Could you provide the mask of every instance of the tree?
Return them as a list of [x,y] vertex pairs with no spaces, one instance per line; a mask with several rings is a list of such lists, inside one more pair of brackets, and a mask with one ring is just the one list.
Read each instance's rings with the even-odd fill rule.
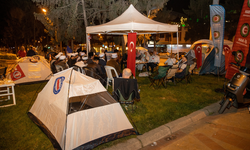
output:
[[[212,0],[201,0],[203,1],[195,0],[190,0],[189,10],[183,10],[188,17],[187,21],[185,22],[188,26],[188,30],[186,34],[185,39],[186,40],[190,39],[192,43],[193,42],[203,38],[208,39],[210,34],[210,14],[209,5],[212,5]],[[231,0],[227,0],[225,1],[221,1],[220,3],[225,9],[226,14],[224,15],[226,16],[225,23],[225,32],[224,34],[226,39],[232,40],[232,39],[235,34],[240,14],[244,0],[237,0],[239,1]]]
[[186,41],[190,39],[191,42],[194,42],[200,39],[208,39],[210,34],[210,30],[209,5],[213,4],[212,3],[212,0],[201,0],[203,1],[197,0],[190,0],[189,10],[183,10],[184,12],[188,17],[187,21],[186,22],[188,29],[185,38]]
[[33,44],[34,40],[34,26],[35,28],[35,32],[37,35],[37,37],[43,36],[45,35],[44,30],[44,28],[42,24],[38,22],[37,23],[36,28],[34,25],[35,19],[33,15],[33,12],[37,11],[38,8],[29,0],[17,1],[19,0],[11,0],[5,2],[6,9],[6,16],[4,20],[5,20],[6,24],[4,28],[3,34],[3,38],[2,42],[6,45],[11,46],[15,46],[15,47],[23,45]]
[[[108,21],[112,20],[117,17],[126,10],[129,4],[133,4],[138,10],[146,15],[148,11],[154,8],[158,10],[164,7],[164,4],[169,0],[107,0],[63,0],[49,0],[51,1],[43,0],[32,0],[40,7],[44,7],[48,9],[48,13],[44,14],[35,14],[38,20],[39,20],[43,23],[50,34],[52,36],[58,41],[62,41],[66,42],[67,40],[74,39],[79,42],[84,42],[86,37],[85,34],[85,30],[87,25],[94,25],[106,23]],[[83,17],[85,12],[87,17]],[[86,23],[83,22],[85,18]]]

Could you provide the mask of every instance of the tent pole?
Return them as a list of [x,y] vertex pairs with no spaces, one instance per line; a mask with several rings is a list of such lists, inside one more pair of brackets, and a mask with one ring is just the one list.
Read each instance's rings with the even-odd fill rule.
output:
[[179,45],[178,34],[178,30],[177,32],[177,55],[178,53],[177,57],[178,55],[177,59],[179,59]]

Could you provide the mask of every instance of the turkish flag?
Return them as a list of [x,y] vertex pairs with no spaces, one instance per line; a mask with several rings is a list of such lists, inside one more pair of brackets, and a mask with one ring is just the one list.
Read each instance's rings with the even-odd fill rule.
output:
[[225,56],[225,70],[227,70],[229,64],[230,58],[232,52],[229,46],[228,45],[225,45],[224,44],[223,49]]
[[197,59],[197,63],[196,61],[197,65],[197,69],[199,69],[202,65],[202,44],[197,44],[195,47],[195,55]]
[[128,33],[128,51],[127,64],[127,68],[131,69],[132,73],[134,76],[135,78],[135,69],[136,53],[136,40],[137,34],[135,33]]
[[24,77],[25,77],[25,75],[22,70],[20,66],[18,64],[12,73],[11,71],[11,78],[14,82],[15,81]]

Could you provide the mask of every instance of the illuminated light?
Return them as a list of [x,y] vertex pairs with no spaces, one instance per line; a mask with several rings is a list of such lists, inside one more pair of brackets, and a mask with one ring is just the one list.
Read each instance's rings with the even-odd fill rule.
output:
[[104,47],[107,48],[107,46]]
[[183,47],[183,45],[178,45],[178,47]]
[[187,44],[186,47],[191,47],[191,45],[189,44]]
[[43,8],[42,10],[45,14],[47,11],[47,10]]
[[118,50],[119,50],[119,47],[115,48]]
[[100,36],[102,34],[99,33],[98,35]]
[[126,47],[126,50],[128,50],[128,47]]

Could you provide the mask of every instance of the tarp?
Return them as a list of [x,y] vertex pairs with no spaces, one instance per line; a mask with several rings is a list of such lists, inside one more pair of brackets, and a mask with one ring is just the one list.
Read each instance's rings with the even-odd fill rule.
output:
[[51,141],[55,149],[71,150],[74,149],[91,149],[103,143],[136,133],[126,116],[118,102],[114,100],[102,85],[99,80],[90,77],[82,74],[70,68],[53,75],[53,76],[39,94],[28,114],[32,121],[34,121],[48,137]]
[[173,25],[162,23],[152,20],[147,17],[143,15],[135,9],[133,5],[131,4],[127,10],[125,12],[115,19],[107,23],[99,25],[94,26],[90,26],[86,28],[86,33],[91,34],[97,34],[101,33],[110,34],[116,34],[120,35],[127,34],[131,32],[135,32],[138,34],[153,34],[174,32],[178,32],[178,25]]

